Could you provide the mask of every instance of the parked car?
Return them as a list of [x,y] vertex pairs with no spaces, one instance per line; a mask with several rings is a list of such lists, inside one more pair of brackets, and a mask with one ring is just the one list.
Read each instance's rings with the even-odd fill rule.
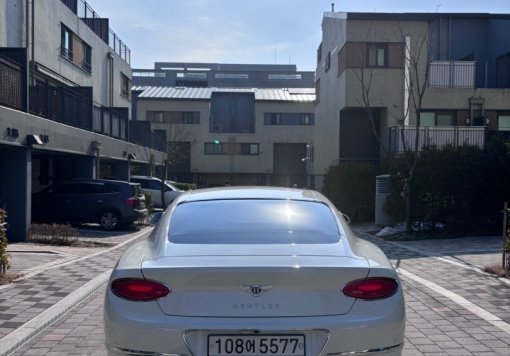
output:
[[153,216],[151,221],[157,222],[149,237],[129,247],[113,269],[105,294],[104,325],[108,355],[207,355],[212,356],[235,355],[352,355],[401,355],[404,339],[405,309],[402,285],[396,272],[382,251],[373,244],[355,236],[341,213],[320,193],[310,190],[262,187],[230,187],[188,191],[176,198],[171,209]]
[[172,184],[168,181],[164,181],[163,185],[165,200],[165,204],[163,205],[161,194],[162,184],[161,180],[156,177],[135,175],[130,177],[130,181],[141,184],[143,191],[152,193],[152,198],[154,207],[159,208],[165,208],[178,196],[184,192],[179,189]]
[[32,195],[32,221],[39,222],[99,223],[105,230],[112,230],[122,225],[127,225],[147,216],[148,212],[145,206],[145,197],[139,184],[121,181],[90,179],[78,179],[51,185]]

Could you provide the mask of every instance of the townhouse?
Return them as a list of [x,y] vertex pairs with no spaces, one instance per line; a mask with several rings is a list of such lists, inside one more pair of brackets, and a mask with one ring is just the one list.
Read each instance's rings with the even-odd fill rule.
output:
[[[315,160],[313,166],[317,190],[321,188],[324,171],[331,165],[343,160],[356,160],[377,161],[389,154],[403,151],[405,143],[413,145],[416,129],[420,130],[420,146],[424,144],[470,144],[483,146],[488,136],[497,134],[507,136],[510,130],[510,36],[510,15],[503,14],[421,13],[354,13],[326,12],[322,22],[322,40],[317,50],[315,126]],[[368,120],[367,109],[371,112],[372,120]],[[415,105],[413,99],[421,99],[420,103]],[[375,137],[381,138],[381,145]]]
[[[157,141],[150,127],[141,125],[130,119],[131,105],[131,52],[125,43],[110,29],[108,19],[102,18],[84,0],[47,0],[43,1],[8,0],[0,2],[0,137],[0,206],[8,212],[9,241],[24,241],[31,219],[31,194],[50,184],[74,177],[129,179],[129,164],[136,163],[150,173],[151,167],[150,157],[159,157],[164,148],[155,145]],[[150,156],[142,154],[148,149],[152,150]]]
[[243,185],[310,186],[312,182],[309,168],[315,121],[314,104],[313,72],[297,72],[295,65],[256,65],[201,63],[156,63],[155,69],[147,70],[134,69],[134,90],[136,113],[132,114],[140,122],[150,122],[153,128],[166,137],[166,142],[180,142],[179,154],[169,159],[168,179],[193,182],[199,187],[223,186],[228,182],[232,185]]

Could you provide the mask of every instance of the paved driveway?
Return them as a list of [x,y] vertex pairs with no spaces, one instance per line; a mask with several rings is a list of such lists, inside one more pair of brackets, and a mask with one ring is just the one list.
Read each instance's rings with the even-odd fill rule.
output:
[[[386,242],[365,232],[374,228],[369,226],[353,226],[359,236],[375,243],[383,249],[397,269],[402,279],[405,294],[407,311],[406,342],[403,355],[407,356],[416,355],[510,355],[510,284],[508,279],[498,279],[480,272],[484,266],[501,262],[501,237],[466,238],[449,240],[402,242]],[[102,314],[104,286],[96,282],[99,287],[71,310],[18,349],[13,355],[105,355]],[[77,263],[67,262],[59,278],[59,283],[78,277],[85,283],[88,277],[93,279],[86,284],[96,280],[111,268],[112,258],[117,258],[121,249],[78,258]],[[28,288],[18,294],[44,290],[43,286],[27,281]],[[97,271],[76,275],[87,266],[94,266]],[[0,311],[3,305],[10,305],[7,299],[2,305],[0,289]],[[0,355],[2,355],[2,341],[8,339],[9,334],[4,340],[0,339]],[[78,289],[62,299],[72,298]],[[14,289],[8,289],[9,294],[14,295]],[[2,329],[2,321],[0,317],[0,337]],[[44,283],[50,283],[49,279],[44,279]],[[111,237],[121,241],[121,237]],[[25,303],[34,298],[30,296]],[[20,328],[11,335],[16,335]]]

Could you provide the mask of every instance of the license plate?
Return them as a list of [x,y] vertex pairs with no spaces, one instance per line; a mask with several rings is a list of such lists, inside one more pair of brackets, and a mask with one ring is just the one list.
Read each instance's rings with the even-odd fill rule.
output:
[[224,335],[208,335],[208,356],[246,355],[244,356],[257,355],[293,356],[305,356],[305,340],[304,335]]

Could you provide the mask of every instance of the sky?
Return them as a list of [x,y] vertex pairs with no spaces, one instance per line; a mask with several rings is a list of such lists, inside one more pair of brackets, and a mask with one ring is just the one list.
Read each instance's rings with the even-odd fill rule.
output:
[[438,13],[459,12],[492,13],[510,13],[510,0],[313,0],[95,0],[86,0],[91,8],[102,18],[110,18],[110,27],[131,50],[131,67],[135,69],[154,69],[154,62],[183,62],[257,64],[295,64],[298,71],[316,71],[316,51],[321,41],[321,24],[324,12],[331,12],[333,2],[335,12],[417,12]]

